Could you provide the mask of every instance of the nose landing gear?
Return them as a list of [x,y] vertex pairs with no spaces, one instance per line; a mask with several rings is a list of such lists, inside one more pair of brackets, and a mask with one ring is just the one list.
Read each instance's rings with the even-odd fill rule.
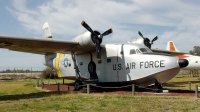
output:
[[157,82],[159,81],[156,80],[154,85],[152,86],[152,90],[155,92],[161,92],[163,88],[161,84]]
[[76,80],[74,84],[74,89],[78,91],[83,88],[82,86],[83,84],[81,80]]

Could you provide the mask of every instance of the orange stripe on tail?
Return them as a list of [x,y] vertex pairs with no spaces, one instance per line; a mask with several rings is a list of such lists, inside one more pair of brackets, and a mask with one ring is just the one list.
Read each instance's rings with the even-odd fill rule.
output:
[[170,42],[170,51],[175,51],[174,43],[172,42]]

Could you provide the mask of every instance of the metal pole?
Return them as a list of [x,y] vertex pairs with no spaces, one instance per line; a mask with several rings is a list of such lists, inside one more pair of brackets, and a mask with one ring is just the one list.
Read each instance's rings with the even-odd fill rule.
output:
[[198,99],[198,85],[196,85],[195,88],[195,94]]
[[87,94],[90,94],[90,84],[87,84]]
[[188,82],[189,90],[191,90],[191,82]]
[[136,85],[132,84],[132,95],[135,96],[135,86]]

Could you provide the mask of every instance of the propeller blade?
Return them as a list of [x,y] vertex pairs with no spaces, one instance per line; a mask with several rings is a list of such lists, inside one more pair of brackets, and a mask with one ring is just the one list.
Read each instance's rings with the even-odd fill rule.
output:
[[83,27],[85,27],[90,33],[91,31],[91,33],[96,35],[94,32],[87,23],[83,20],[81,23]]
[[152,43],[158,39],[158,36],[156,36],[152,41]]
[[101,35],[104,36],[105,36],[112,33],[113,31],[111,27],[110,29],[106,31]]
[[142,38],[144,38],[141,32],[139,30],[138,33]]

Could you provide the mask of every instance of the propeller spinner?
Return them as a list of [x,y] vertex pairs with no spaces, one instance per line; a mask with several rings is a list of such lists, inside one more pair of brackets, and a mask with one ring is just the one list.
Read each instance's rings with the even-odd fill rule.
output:
[[103,37],[104,36],[111,34],[113,31],[110,27],[110,29],[106,31],[102,34],[97,33],[91,29],[89,25],[84,21],[81,22],[81,23],[83,27],[84,27],[90,32],[94,35],[95,41],[94,41],[96,45],[96,52],[97,60],[100,61],[101,61],[101,49],[100,45]]
[[151,49],[151,45],[154,44],[152,43],[158,39],[158,36],[154,37],[154,39],[152,39],[151,43],[150,40],[148,38],[144,37],[140,31],[138,31],[138,33],[144,40],[144,45],[148,47],[150,49]]

